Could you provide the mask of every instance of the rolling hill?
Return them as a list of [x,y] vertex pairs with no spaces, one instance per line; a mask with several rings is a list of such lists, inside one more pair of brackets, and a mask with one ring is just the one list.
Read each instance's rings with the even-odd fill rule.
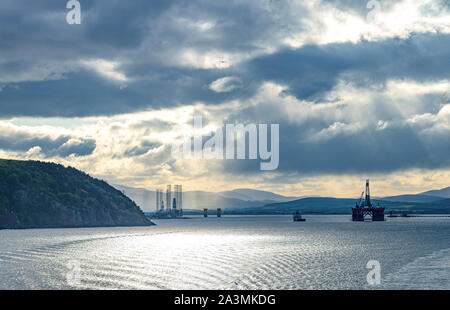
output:
[[136,204],[121,192],[113,188],[105,182],[91,177],[83,172],[70,167],[65,167],[61,165],[36,161],[20,161],[0,159],[0,228],[51,228],[74,227],[115,226],[142,226],[153,225]]
[[228,198],[232,198],[247,201],[264,201],[283,202],[290,201],[300,198],[298,197],[294,197],[284,196],[267,191],[256,190],[252,189],[235,189],[235,190],[219,192],[218,194],[222,196]]
[[[226,212],[230,214],[290,214],[298,210],[305,214],[350,214],[350,209],[354,206],[357,199],[337,198],[311,197],[313,198],[304,198],[288,202],[268,204],[264,206],[255,208],[245,208],[230,210]],[[450,199],[446,199],[430,203],[411,203],[376,200],[373,202],[377,203],[386,208],[386,214],[393,210],[394,213],[427,214],[450,214]]]
[[410,195],[403,195],[395,196],[383,197],[382,200],[396,202],[411,202],[428,203],[437,201],[442,200],[445,198],[443,197],[434,196],[422,194],[412,194]]
[[422,193],[424,195],[440,197],[446,198],[450,198],[450,187],[448,187],[438,190],[433,190]]
[[403,195],[384,197],[379,199],[390,201],[397,202],[412,202],[427,203],[436,202],[443,199],[450,198],[450,187],[447,187],[439,190],[433,190],[417,194],[413,194]]

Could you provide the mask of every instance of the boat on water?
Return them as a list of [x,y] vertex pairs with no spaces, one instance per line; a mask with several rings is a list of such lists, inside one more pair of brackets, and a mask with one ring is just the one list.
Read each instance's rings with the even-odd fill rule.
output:
[[298,210],[293,214],[293,221],[296,222],[304,222],[307,220],[305,219],[304,219]]

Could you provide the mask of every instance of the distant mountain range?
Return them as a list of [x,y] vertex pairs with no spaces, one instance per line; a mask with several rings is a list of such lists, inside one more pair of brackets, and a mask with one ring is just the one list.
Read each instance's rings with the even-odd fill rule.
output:
[[238,199],[246,201],[273,201],[282,202],[294,200],[300,197],[292,197],[276,194],[272,192],[259,190],[249,189],[234,189],[236,190],[219,192],[218,194],[224,197]]
[[[298,210],[305,214],[349,214],[357,199],[337,198],[314,197],[312,198],[304,198],[288,202],[268,204],[264,206],[253,208],[247,208],[228,210],[227,213],[232,214],[290,214]],[[379,200],[374,200],[375,203],[379,203],[381,206],[386,208],[386,215],[390,212],[398,213],[421,214],[450,214],[450,198],[429,203],[409,202],[398,202]]]
[[[213,209],[220,208],[225,209],[250,208],[263,206],[270,203],[285,202],[297,199],[299,197],[289,197],[276,194],[271,192],[251,189],[235,189],[237,190],[218,192],[218,193],[202,191],[189,191],[183,192],[183,209],[199,210],[206,208]],[[135,188],[119,185],[115,185],[115,187],[123,192],[133,200],[146,212],[151,212],[155,211],[156,192],[140,188]]]
[[425,195],[440,197],[450,198],[450,187],[448,187],[438,190],[433,190],[422,193]]
[[418,194],[402,195],[385,197],[380,199],[390,201],[397,202],[418,202],[423,203],[434,202],[445,199],[450,198],[450,187],[448,187],[438,190],[433,190]]
[[[183,193],[183,206],[185,210],[199,210],[206,208],[213,210],[220,207],[230,214],[287,214],[299,210],[306,214],[349,214],[350,208],[354,206],[357,198],[310,197],[301,198],[284,196],[270,192],[251,189],[238,189],[234,190],[215,193],[203,191],[188,191]],[[375,198],[372,200],[386,208],[387,212],[428,213],[432,214],[443,213],[450,213],[450,187],[439,190],[430,191],[419,194],[404,195]],[[156,195],[154,191],[117,185],[116,187],[122,191],[137,203],[145,212],[151,212],[155,210],[155,201]]]

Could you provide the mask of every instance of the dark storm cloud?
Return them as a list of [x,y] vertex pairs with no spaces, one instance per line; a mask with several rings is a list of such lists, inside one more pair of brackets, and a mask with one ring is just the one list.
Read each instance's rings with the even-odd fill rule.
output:
[[[442,95],[427,95],[414,98],[420,105],[413,101],[411,103],[424,118],[411,122],[406,120],[405,111],[396,108],[395,102],[379,101],[375,98],[360,109],[357,103],[352,105],[334,105],[315,115],[310,115],[310,107],[299,106],[295,113],[301,120],[287,120],[286,113],[283,109],[283,97],[279,98],[279,105],[264,102],[229,115],[224,123],[257,123],[280,124],[279,145],[280,162],[277,172],[282,174],[297,173],[307,175],[361,173],[390,172],[415,168],[431,169],[450,168],[449,119],[450,109],[445,107],[446,102]],[[225,162],[225,171],[231,174],[259,174],[260,160],[236,160]],[[350,117],[346,120],[345,115],[350,115],[356,111],[360,117]],[[379,126],[378,120],[386,121],[387,127]],[[342,126],[342,131],[336,124]]]
[[[414,130],[407,128],[379,131],[370,128],[359,131],[353,134],[338,136],[332,139],[315,143],[299,143],[293,144],[288,141],[282,141],[282,154],[284,154],[283,165],[279,169],[288,170],[295,166],[298,171],[311,174],[318,173],[329,173],[388,172],[410,168],[437,168],[450,166],[450,161],[443,151],[436,153],[434,149],[428,146],[437,144],[442,141],[429,141],[425,144],[418,138]],[[450,149],[450,143],[446,143],[446,150]]]
[[[287,35],[304,30],[301,19],[311,14],[306,8],[293,10],[287,1],[143,1],[96,1],[80,0],[82,7],[82,25],[66,24],[66,1],[30,1],[4,0],[0,5],[0,118],[19,116],[57,116],[74,117],[123,114],[153,108],[171,107],[196,103],[217,104],[234,100],[245,102],[256,94],[264,83],[271,82],[286,86],[284,95],[318,103],[326,102],[325,98],[340,82],[349,83],[362,90],[377,88],[382,91],[390,80],[404,80],[422,83],[439,81],[450,77],[450,35],[439,33],[411,34],[409,38],[380,39],[374,42],[342,43],[319,45],[310,44],[297,49],[288,48],[283,40]],[[405,124],[405,112],[396,110],[389,98],[378,98],[382,102],[361,113],[367,124],[354,131],[332,135],[326,139],[311,140],[307,138],[332,126],[329,117],[306,118],[301,122],[293,122],[276,102],[265,102],[242,108],[225,117],[228,122],[280,123],[280,172],[297,172],[313,174],[384,171],[414,168],[431,168],[448,167],[450,148],[446,131],[436,131],[425,135],[416,127]],[[91,139],[77,140],[65,135],[55,138],[22,133],[18,135],[0,133],[0,149],[24,152],[38,145],[46,156],[90,155],[97,144]],[[202,53],[212,53],[219,65],[222,54],[237,58],[246,56],[230,67],[222,69],[195,64]],[[99,59],[117,63],[114,71],[126,77],[117,79],[86,65],[82,61]],[[344,11],[352,11],[363,17],[367,14],[366,1],[324,1]],[[259,161],[228,161],[226,171],[234,173],[259,172]],[[142,156],[161,145],[143,142],[125,147],[121,155],[132,157]],[[223,77],[235,77],[239,86],[228,92],[216,92],[209,85]],[[434,103],[433,93],[423,97],[421,113],[434,113],[443,105]],[[377,130],[376,120],[401,121],[404,125]],[[182,51],[195,50],[191,64],[183,58]],[[144,126],[165,129],[173,124],[148,124]],[[383,9],[387,10],[397,2],[383,0]]]
[[143,155],[147,153],[151,150],[159,147],[163,144],[158,143],[154,143],[146,141],[144,141],[138,146],[136,146],[128,149],[124,151],[124,156],[129,157],[131,157]]
[[53,157],[57,156],[62,157],[67,157],[71,155],[80,156],[86,156],[92,154],[96,147],[96,142],[92,139],[75,139],[69,136],[59,136],[55,138],[47,135],[41,135],[31,132],[12,130],[9,128],[2,128],[2,132],[0,134],[0,148],[5,151],[22,152],[26,152],[35,147],[39,147],[42,154],[47,157]]
[[92,154],[96,147],[96,141],[92,139],[84,139],[80,141],[68,141],[64,144],[60,146],[56,149],[48,152],[48,156],[55,156],[66,157],[71,155],[80,156],[86,156]]
[[[200,52],[248,53],[263,50],[273,42],[279,41],[289,25],[289,17],[293,20],[303,13],[294,15],[283,2],[269,2],[262,6],[256,1],[227,2],[195,1],[81,1],[82,11],[82,25],[68,25],[65,20],[66,12],[65,1],[1,1],[0,9],[0,84],[13,84],[21,90],[15,92],[8,88],[0,94],[0,116],[69,116],[108,115],[136,111],[145,107],[158,107],[188,104],[197,100],[217,102],[230,97],[223,94],[218,94],[207,88],[210,83],[228,73],[235,70],[193,69],[180,64],[180,49],[193,49]],[[122,83],[106,79],[98,73],[80,66],[80,60],[103,59],[123,64],[116,69],[131,79]],[[214,29],[206,33],[197,28],[210,21]],[[241,89],[242,94],[246,94],[247,89]]]
[[[310,13],[305,9],[291,10],[286,1],[265,2],[245,1],[235,3],[202,1],[82,1],[82,25],[68,25],[65,21],[65,1],[3,1],[0,6],[0,83],[15,87],[5,87],[0,93],[0,116],[69,116],[110,115],[136,111],[151,107],[155,108],[175,106],[200,101],[215,104],[226,100],[245,99],[252,96],[261,83],[268,80],[290,85],[289,91],[299,98],[320,98],[323,93],[331,89],[342,76],[359,83],[382,83],[391,78],[407,78],[419,80],[444,78],[449,70],[449,35],[419,35],[406,40],[391,39],[380,42],[369,42],[334,44],[323,46],[306,46],[297,50],[284,50],[224,69],[196,69],[180,65],[180,49],[194,49],[200,51],[222,51],[226,53],[253,53],[276,45],[286,34],[303,29],[299,19]],[[115,69],[128,77],[128,81],[114,81],[81,65],[80,60],[103,59],[120,63]],[[232,92],[219,93],[208,88],[211,83],[226,76],[235,76],[242,80],[242,88]],[[332,4],[359,10],[361,5],[355,2],[332,1]],[[214,26],[206,34],[195,28],[209,22]]]
[[[315,142],[307,141],[302,141],[302,135],[298,126],[282,123],[280,127],[280,163],[276,172],[281,174],[298,173],[307,175],[361,173],[390,172],[414,168],[433,169],[450,168],[450,159],[448,155],[450,151],[450,143],[447,138],[448,133],[434,135],[425,140],[421,139],[413,128],[398,128],[378,131],[373,128],[367,128],[348,135],[339,135],[328,140]],[[232,161],[226,161],[224,171],[231,174],[260,174],[260,160],[236,160]]]
[[[22,115],[69,116],[108,115],[135,111],[149,107],[165,107],[201,101],[208,103],[221,102],[225,100],[244,99],[251,97],[259,85],[267,80],[290,86],[288,91],[301,99],[319,99],[336,85],[339,80],[343,79],[365,86],[384,83],[390,79],[412,79],[418,81],[438,80],[448,77],[450,52],[450,36],[441,34],[436,35],[418,35],[406,40],[391,39],[380,42],[370,42],[335,44],[324,46],[308,46],[295,50],[284,50],[269,56],[261,57],[242,65],[239,69],[216,70],[185,69],[146,65],[144,70],[135,64],[124,66],[124,72],[132,77],[141,75],[138,79],[129,83],[124,87],[86,69],[80,69],[72,73],[64,74],[63,78],[32,82],[14,83],[15,87],[5,87],[0,93],[1,115],[6,116]],[[211,90],[208,85],[215,80],[227,75],[236,75],[242,79],[243,88],[230,93],[218,93]],[[24,66],[18,63],[8,63],[8,67]]]
[[379,84],[383,85],[387,81],[391,79],[410,79],[422,82],[444,79],[449,77],[450,67],[450,35],[438,34],[436,35],[416,35],[405,40],[395,39],[390,39],[379,42],[371,42],[363,41],[357,44],[348,43],[334,44],[323,46],[306,46],[297,50],[289,50],[253,60],[249,65],[252,80],[256,79],[273,81],[285,85],[289,85],[289,91],[301,99],[313,99],[322,95],[333,88],[340,79],[368,87]]

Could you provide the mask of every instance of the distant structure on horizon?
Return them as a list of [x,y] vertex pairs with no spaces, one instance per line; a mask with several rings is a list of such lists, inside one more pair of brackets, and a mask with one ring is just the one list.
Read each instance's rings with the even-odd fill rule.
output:
[[[365,216],[370,216],[372,219],[372,221],[384,221],[385,219],[384,213],[385,209],[377,204],[376,206],[371,202],[369,182],[367,178],[366,183],[365,191],[363,191],[359,200],[356,204],[354,208],[352,208],[352,221],[365,221]],[[363,198],[365,193],[365,200]]]
[[182,199],[182,185],[174,185],[174,192],[172,192],[172,185],[167,185],[165,196],[165,204],[163,199],[164,195],[163,189],[156,189],[156,213],[158,216],[171,217],[176,217],[184,215],[183,214]]

